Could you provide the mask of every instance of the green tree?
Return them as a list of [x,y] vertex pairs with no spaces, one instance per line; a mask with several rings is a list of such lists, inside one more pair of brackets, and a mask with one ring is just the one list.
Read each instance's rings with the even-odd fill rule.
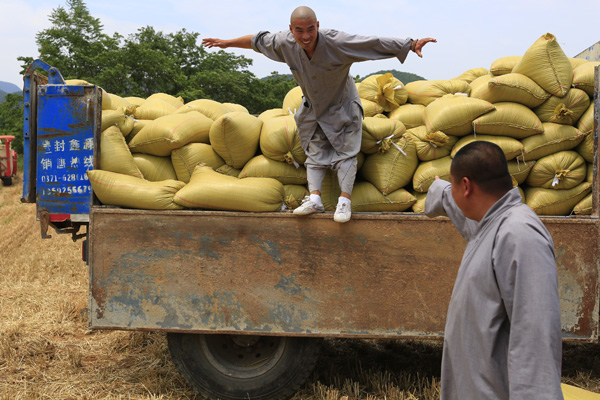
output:
[[23,154],[23,96],[16,94],[7,94],[4,102],[0,103],[0,135],[11,135],[16,137],[11,144],[12,148],[20,154]]

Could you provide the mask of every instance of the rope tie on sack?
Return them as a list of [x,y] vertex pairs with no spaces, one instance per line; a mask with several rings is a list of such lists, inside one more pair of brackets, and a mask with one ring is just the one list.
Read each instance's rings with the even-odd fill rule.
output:
[[449,138],[447,135],[440,131],[436,131],[434,132],[428,133],[425,138],[425,141],[429,143],[433,148],[441,147],[447,144],[449,140]]
[[559,170],[555,175],[553,180],[552,183],[552,187],[553,187],[557,186],[560,182],[561,181],[565,179],[570,171],[571,170]]
[[393,134],[376,142],[379,146],[380,144],[379,151],[380,153],[384,153],[390,150],[390,145],[391,144],[397,148],[400,152],[406,156],[407,154],[391,139],[393,139],[395,135]]
[[557,120],[561,121],[566,120],[570,122],[571,118],[574,113],[573,111],[568,108],[565,104],[561,103],[556,108],[555,107],[554,114]]
[[294,115],[296,113],[297,109],[295,108],[293,112],[292,111],[289,106],[288,109],[289,114]]
[[289,164],[293,164],[296,168],[297,170],[300,166],[299,163],[296,162],[291,151],[288,151],[284,156],[284,160]]
[[[524,166],[527,167],[526,161],[524,160],[525,152],[524,154],[524,150],[522,147],[521,151],[521,155],[522,161]],[[519,171],[520,171],[520,161],[518,156],[517,159],[517,163]]]

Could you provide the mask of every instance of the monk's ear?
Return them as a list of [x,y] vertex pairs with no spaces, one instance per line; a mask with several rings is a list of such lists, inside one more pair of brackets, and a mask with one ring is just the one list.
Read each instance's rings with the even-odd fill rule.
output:
[[464,197],[468,197],[472,195],[475,188],[475,186],[474,188],[475,183],[467,177],[463,177],[461,180],[460,184],[464,194]]

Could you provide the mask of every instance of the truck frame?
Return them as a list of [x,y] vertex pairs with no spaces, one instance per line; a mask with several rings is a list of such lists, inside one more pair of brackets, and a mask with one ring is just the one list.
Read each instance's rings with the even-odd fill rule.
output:
[[[283,399],[292,396],[314,368],[322,338],[442,338],[447,308],[465,243],[448,218],[431,218],[413,213],[355,213],[348,224],[335,224],[330,213],[298,218],[289,212],[257,213],[193,210],[157,211],[102,206],[95,197],[85,175],[86,169],[98,167],[102,90],[96,86],[67,86],[58,70],[37,59],[25,73],[25,166],[23,202],[36,203],[42,237],[50,238],[47,227],[83,240],[83,255],[89,266],[89,298],[88,321],[89,329],[166,331],[172,359],[190,385],[204,397],[226,399]],[[600,66],[596,70],[593,182],[593,211],[591,216],[541,217],[553,238],[556,250],[563,336],[568,341],[597,342],[600,310],[600,249],[598,145],[600,102]]]

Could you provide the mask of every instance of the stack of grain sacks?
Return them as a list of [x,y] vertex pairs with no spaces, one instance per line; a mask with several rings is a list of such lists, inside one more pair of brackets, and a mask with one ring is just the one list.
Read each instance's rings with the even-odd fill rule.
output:
[[[566,57],[552,34],[546,34],[538,39],[524,55],[498,58],[489,69],[475,68],[451,80],[418,81],[404,85],[390,74],[374,75],[357,84],[364,111],[362,147],[359,156],[359,171],[352,198],[353,212],[410,211],[422,213],[427,190],[437,175],[448,181],[452,157],[463,145],[475,140],[487,140],[498,144],[506,155],[514,184],[519,186],[525,202],[540,215],[591,214],[591,193],[593,150],[593,113],[594,67],[600,64]],[[193,208],[261,212],[295,208],[308,193],[304,163],[306,156],[300,146],[294,116],[301,103],[301,89],[297,87],[287,94],[281,108],[266,111],[258,116],[250,115],[243,106],[202,99],[184,104],[182,100],[166,94],[156,94],[144,99],[119,97],[106,92],[103,98],[103,119],[99,169],[87,172],[95,193],[102,203],[132,208],[163,209]],[[330,171],[323,182],[322,197],[326,210],[334,210],[340,191],[335,174]]]

